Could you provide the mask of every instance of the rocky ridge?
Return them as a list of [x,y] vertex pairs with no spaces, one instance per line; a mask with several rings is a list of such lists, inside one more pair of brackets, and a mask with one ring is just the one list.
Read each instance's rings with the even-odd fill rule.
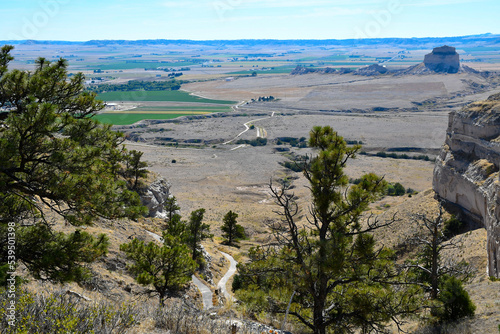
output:
[[500,278],[500,179],[499,175],[500,163],[500,94],[496,94],[484,101],[473,103],[460,111],[450,113],[446,139],[440,155],[437,159],[434,172],[433,187],[438,197],[460,209],[464,216],[469,222],[486,228],[487,234],[488,272],[490,276]]

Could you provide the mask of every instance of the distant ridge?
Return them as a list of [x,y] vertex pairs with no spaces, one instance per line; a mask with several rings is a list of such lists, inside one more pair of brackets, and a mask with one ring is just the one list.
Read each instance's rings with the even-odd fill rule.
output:
[[14,45],[29,44],[58,45],[86,45],[90,46],[125,45],[135,46],[148,45],[202,45],[218,47],[242,45],[249,46],[269,45],[298,46],[348,46],[355,47],[362,46],[391,45],[393,46],[427,48],[437,45],[451,44],[455,47],[500,47],[500,34],[487,34],[451,37],[398,38],[381,38],[359,39],[325,39],[321,40],[315,39],[280,40],[274,39],[255,39],[221,40],[157,39],[137,40],[92,40],[83,42],[65,41],[11,40],[0,41],[0,44],[10,44]]

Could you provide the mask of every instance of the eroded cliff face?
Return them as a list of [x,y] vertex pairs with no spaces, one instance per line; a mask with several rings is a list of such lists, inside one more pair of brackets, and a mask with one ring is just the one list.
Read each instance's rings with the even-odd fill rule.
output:
[[424,59],[424,65],[429,69],[435,72],[448,73],[457,73],[460,68],[460,64],[459,55],[454,47],[446,46],[441,46],[443,47],[434,48],[432,52],[426,55]]
[[474,103],[460,111],[450,113],[449,122],[445,144],[437,160],[434,172],[433,187],[439,197],[458,206],[465,214],[468,219],[485,227],[487,231],[488,274],[500,278],[500,182],[499,174],[500,160],[500,94],[492,95],[488,100]]

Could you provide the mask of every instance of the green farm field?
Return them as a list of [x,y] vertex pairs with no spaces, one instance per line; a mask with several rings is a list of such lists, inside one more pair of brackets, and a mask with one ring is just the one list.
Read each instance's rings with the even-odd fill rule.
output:
[[198,112],[186,113],[188,112],[180,113],[163,113],[159,112],[153,113],[128,113],[123,112],[119,113],[102,113],[93,117],[102,123],[117,125],[130,125],[142,120],[163,120],[174,119],[182,116],[197,115],[207,114],[207,112]]
[[142,112],[151,113],[155,113],[159,112],[166,113],[191,113],[189,112],[195,113],[222,112],[226,112],[231,111],[231,107],[219,106],[159,106],[142,106],[135,108],[125,111],[128,113]]
[[213,100],[195,96],[183,91],[173,90],[175,91],[130,91],[122,92],[124,91],[109,92],[98,94],[98,99],[106,101],[132,101],[136,102],[145,101],[185,102],[219,104],[225,104],[229,105],[238,103],[237,102],[224,100]]

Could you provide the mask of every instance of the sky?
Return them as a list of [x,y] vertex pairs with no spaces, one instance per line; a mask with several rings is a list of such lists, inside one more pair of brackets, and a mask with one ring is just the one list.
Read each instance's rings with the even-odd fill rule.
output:
[[0,0],[0,40],[48,40],[85,41],[99,39],[124,39],[128,40],[149,39],[184,39],[201,40],[224,39],[336,39],[402,37],[447,37],[491,33],[500,34],[500,22],[497,17],[500,12],[500,0],[329,0],[155,0],[151,1],[123,0],[32,0],[14,1]]

